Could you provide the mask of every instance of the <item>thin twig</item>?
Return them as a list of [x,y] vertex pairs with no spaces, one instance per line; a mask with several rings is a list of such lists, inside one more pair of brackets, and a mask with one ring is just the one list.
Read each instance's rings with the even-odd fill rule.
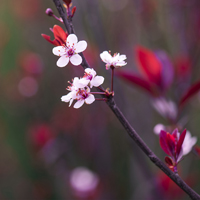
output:
[[[120,110],[117,106],[112,96],[109,96],[109,97],[106,102],[107,104],[114,113],[129,135],[136,143],[149,158],[155,165],[159,168],[168,176],[183,190],[189,195],[191,199],[196,200],[200,200],[200,196],[191,188],[176,174],[171,171],[151,150],[138,134],[134,129],[129,123]],[[57,8],[59,13],[62,18],[67,30],[69,34],[74,33],[74,29],[73,28],[71,19],[67,19],[66,15],[59,0],[53,0]],[[83,60],[82,64],[83,68],[87,68],[90,67],[82,53],[80,54]]]

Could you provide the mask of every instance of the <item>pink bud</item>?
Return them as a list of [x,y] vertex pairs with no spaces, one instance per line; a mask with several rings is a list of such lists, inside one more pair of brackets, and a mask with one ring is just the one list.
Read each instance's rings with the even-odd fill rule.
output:
[[47,8],[45,12],[48,16],[53,16],[54,13],[53,12],[51,8]]

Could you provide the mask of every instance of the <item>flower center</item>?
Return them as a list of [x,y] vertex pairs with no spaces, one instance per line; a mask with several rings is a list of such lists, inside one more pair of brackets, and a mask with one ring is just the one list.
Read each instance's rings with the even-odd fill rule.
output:
[[70,48],[67,53],[69,57],[73,55],[74,55],[74,50],[71,48]]
[[86,90],[84,89],[79,89],[78,94],[79,95],[80,95],[82,99],[86,99],[88,96],[88,94]]

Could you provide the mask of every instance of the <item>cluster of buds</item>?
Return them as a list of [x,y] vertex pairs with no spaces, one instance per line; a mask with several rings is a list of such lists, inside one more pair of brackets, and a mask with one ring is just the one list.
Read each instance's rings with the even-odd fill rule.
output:
[[74,78],[72,83],[71,84],[70,82],[71,86],[69,86],[67,90],[70,91],[67,95],[61,97],[61,100],[65,102],[69,102],[69,106],[71,106],[72,102],[75,100],[77,100],[73,107],[76,108],[80,108],[84,103],[89,104],[93,103],[95,101],[95,97],[94,96],[90,90],[93,86],[95,87],[99,87],[104,81],[104,77],[100,76],[96,76],[96,71],[93,69],[88,68],[86,69],[85,70],[85,75],[81,78],[80,79],[77,77]]

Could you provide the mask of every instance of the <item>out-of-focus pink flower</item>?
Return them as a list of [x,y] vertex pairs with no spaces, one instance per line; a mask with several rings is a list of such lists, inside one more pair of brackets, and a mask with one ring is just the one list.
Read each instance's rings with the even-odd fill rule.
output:
[[28,133],[29,131],[29,137],[30,141],[33,145],[35,148],[39,148],[39,149],[43,147],[46,143],[53,139],[55,136],[54,132],[48,124],[42,123],[40,124],[34,125],[30,127]]
[[100,56],[102,60],[102,61],[106,63],[106,68],[107,70],[111,68],[118,68],[126,65],[127,64],[124,60],[126,59],[126,55],[120,55],[119,53],[115,53],[112,57],[111,54],[107,51],[105,51],[101,53]]
[[70,34],[67,38],[67,40],[66,45],[54,47],[52,51],[54,55],[60,56],[60,57],[56,63],[58,67],[62,67],[66,66],[69,62],[70,61],[73,65],[77,66],[81,64],[82,62],[82,57],[77,53],[80,53],[84,51],[87,47],[87,42],[83,40],[78,42],[78,39],[76,35],[74,34]]
[[173,121],[175,121],[176,118],[178,114],[178,109],[176,105],[173,101],[169,100],[164,99],[166,98],[161,98],[161,97],[159,98],[155,98],[152,100],[152,104],[155,109],[159,114],[165,118],[169,119]]
[[183,142],[185,138],[186,133],[186,129],[181,133],[183,134],[179,134],[178,129],[175,129],[170,135],[170,133],[163,130],[161,130],[160,135],[160,145],[163,150],[166,154],[170,156],[171,157],[165,157],[165,160],[166,162],[169,166],[171,168],[176,172],[177,172],[177,165],[181,158],[182,158],[183,154]]
[[37,54],[33,52],[25,51],[21,52],[20,52],[18,61],[20,66],[29,74],[41,74],[42,71],[44,66],[43,67],[43,63],[41,57]]
[[176,75],[178,79],[183,79],[181,80],[185,81],[183,80],[187,78],[190,77],[192,68],[190,59],[186,56],[180,56],[176,57],[176,58],[174,62],[175,63]]
[[95,173],[84,167],[77,167],[71,172],[70,179],[70,185],[73,190],[74,194],[78,197],[87,199],[95,194],[96,191],[97,193],[97,189],[99,184],[99,177]]
[[50,43],[56,46],[61,46],[66,44],[66,40],[68,35],[68,33],[63,30],[60,26],[56,25],[54,25],[53,29],[49,29],[53,32],[54,36],[54,40],[53,41],[51,40],[49,35],[43,34],[41,34],[43,38],[47,40]]
[[21,95],[27,97],[31,97],[35,95],[37,93],[38,89],[38,83],[33,77],[27,76],[23,78],[22,78],[19,83],[18,85],[18,89]]
[[24,20],[29,20],[33,18],[38,16],[38,12],[40,7],[41,7],[41,1],[39,0],[19,0],[15,1],[10,1],[11,5],[9,7],[13,10],[15,15],[21,19]]
[[186,135],[184,141],[182,145],[183,155],[187,155],[192,149],[194,145],[195,145],[197,141],[197,137],[194,136],[192,137],[190,132],[188,131],[187,130]]

